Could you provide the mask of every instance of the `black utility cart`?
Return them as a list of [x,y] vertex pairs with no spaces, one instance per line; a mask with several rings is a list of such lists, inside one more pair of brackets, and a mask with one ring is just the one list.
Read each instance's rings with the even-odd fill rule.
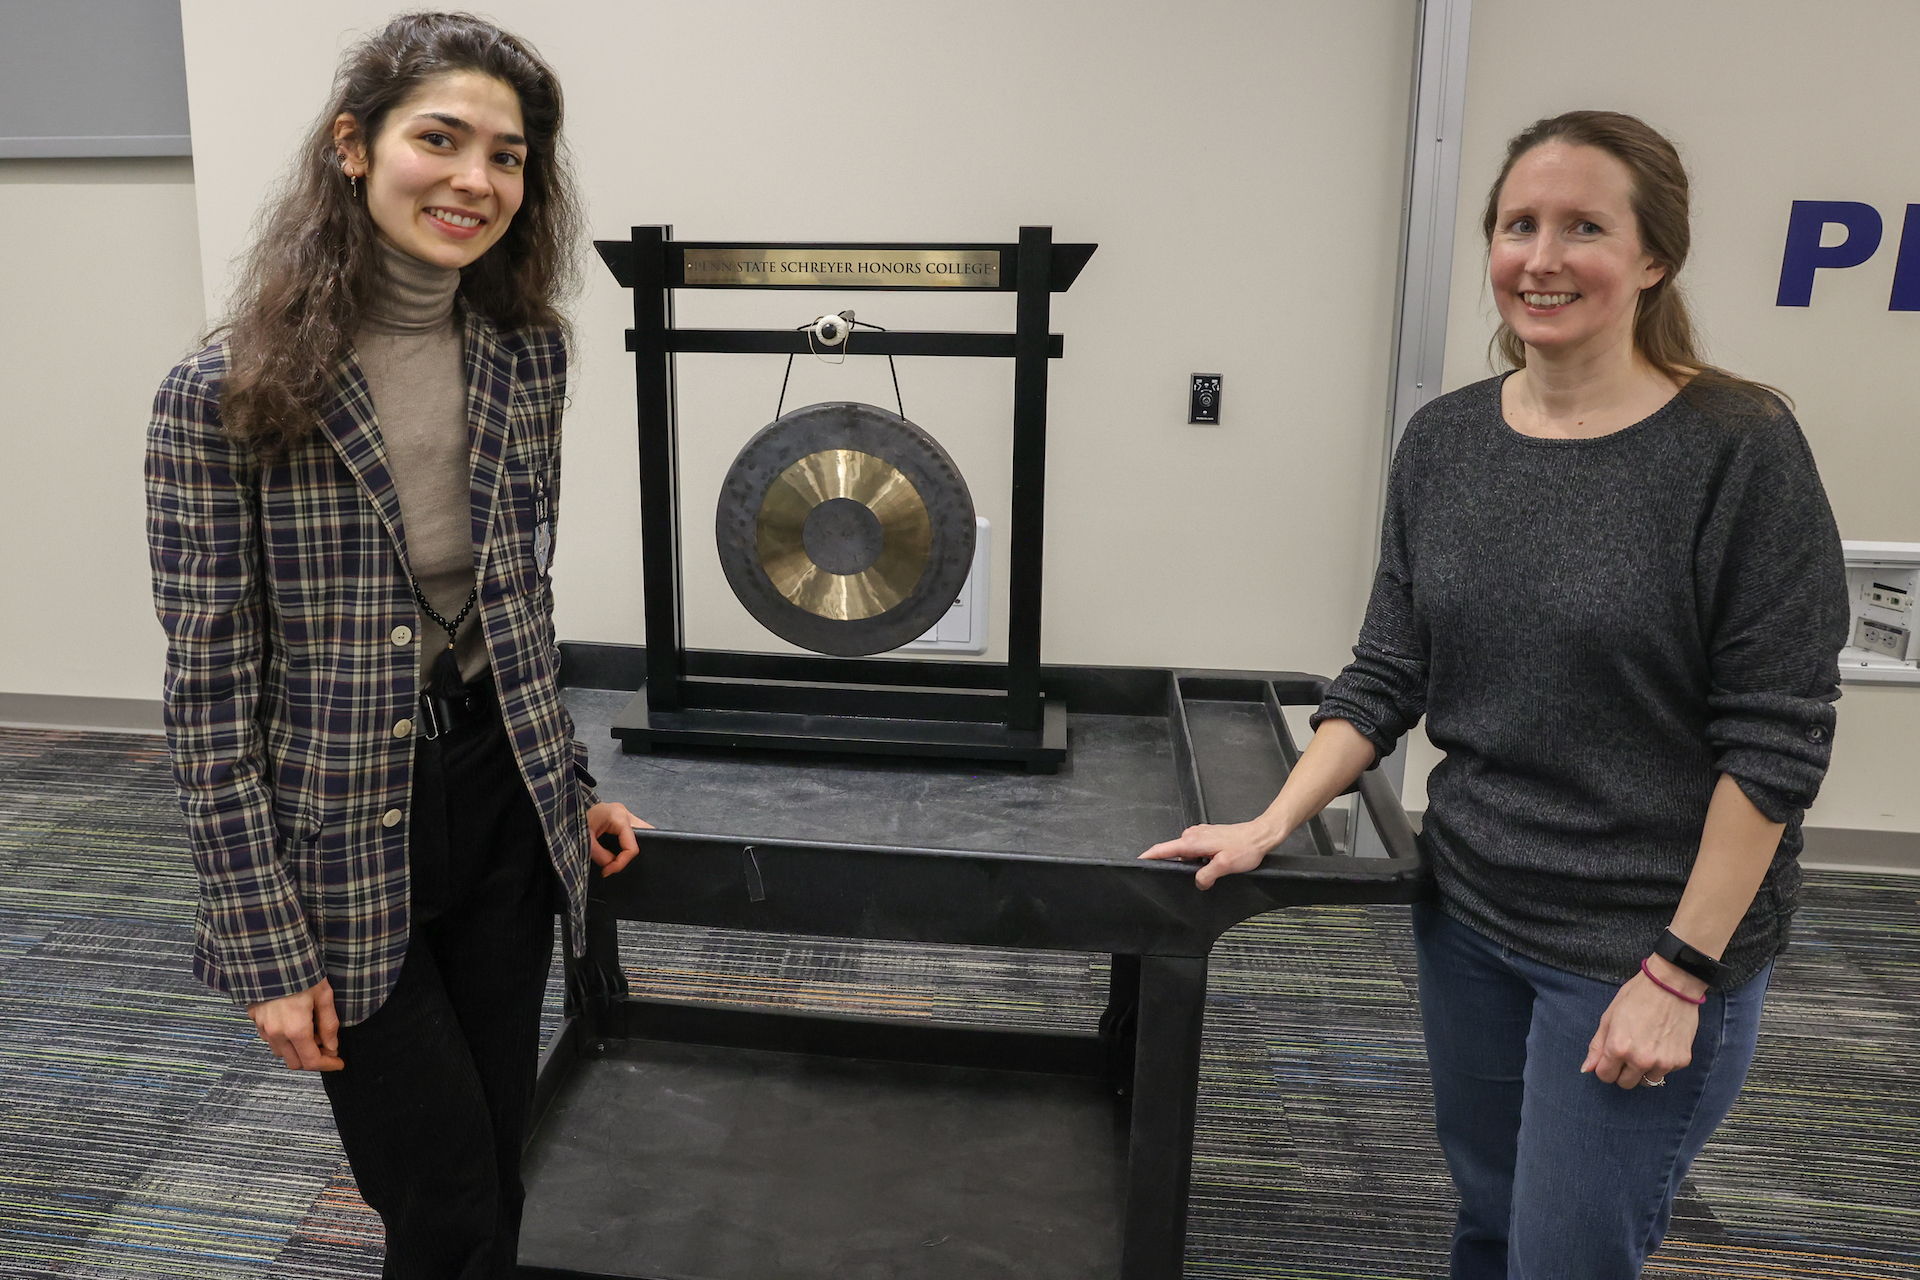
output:
[[[1197,892],[1190,865],[1136,862],[1138,851],[1195,821],[1245,819],[1266,805],[1297,754],[1281,708],[1316,704],[1325,681],[1306,675],[1047,667],[1047,692],[1072,707],[1073,758],[1054,776],[998,765],[717,751],[625,756],[601,745],[627,694],[569,691],[604,791],[631,799],[662,825],[623,875],[594,882],[586,959],[568,963],[566,1022],[542,1062],[521,1259],[525,1276],[636,1276],[659,1280],[1006,1277],[1168,1280],[1181,1275],[1208,955],[1224,930],[1257,914],[1299,904],[1411,902],[1426,885],[1410,826],[1390,787],[1370,772],[1358,790],[1390,858],[1348,858],[1316,819],[1253,872]],[[806,1015],[628,997],[618,955],[618,919],[857,939],[1111,954],[1111,996],[1096,1034],[1051,1034],[867,1017]]]
[[[1198,892],[1191,867],[1136,858],[1191,823],[1251,818],[1267,805],[1298,755],[1283,709],[1318,703],[1325,681],[1306,675],[1041,666],[1041,607],[1048,366],[1066,347],[1049,329],[1051,295],[1071,289],[1096,246],[1054,243],[1049,227],[1021,227],[1017,243],[683,243],[656,225],[597,245],[610,270],[633,293],[646,647],[566,646],[562,680],[601,787],[658,825],[622,875],[592,881],[585,958],[566,960],[566,1020],[543,1060],[528,1158],[522,1274],[689,1280],[1173,1280],[1181,1274],[1209,951],[1224,930],[1257,914],[1297,904],[1411,902],[1425,886],[1411,830],[1392,790],[1370,773],[1358,790],[1389,857],[1346,857],[1318,818],[1255,871]],[[1006,662],[960,662],[889,656],[864,630],[904,610],[897,646],[949,606],[973,544],[932,537],[940,517],[975,528],[964,482],[918,425],[869,406],[822,404],[782,414],[744,449],[720,494],[715,533],[737,595],[757,619],[812,654],[715,652],[686,648],[673,360],[676,352],[807,354],[829,339],[842,354],[1013,360]],[[1111,955],[1109,1000],[1095,1030],[1045,1032],[630,997],[618,950],[620,920],[784,935]],[[779,467],[874,468],[913,489],[923,516],[879,527],[927,564],[903,603],[876,614],[822,605],[774,571],[804,552],[814,570],[867,582],[883,565],[864,535],[811,528],[829,509],[879,522],[881,499],[812,497],[805,536],[776,538],[754,444],[791,428],[803,442]],[[791,329],[691,330],[674,325],[674,291],[689,288],[987,291],[1015,294],[1013,333],[874,331],[842,311]],[[860,545],[870,567],[831,564]],[[807,434],[838,416],[842,435]]]

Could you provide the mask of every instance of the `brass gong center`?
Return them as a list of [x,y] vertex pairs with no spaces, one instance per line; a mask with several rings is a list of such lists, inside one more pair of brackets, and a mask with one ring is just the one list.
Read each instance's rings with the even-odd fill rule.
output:
[[755,534],[760,564],[777,590],[792,603],[821,617],[843,621],[874,617],[898,605],[914,591],[928,567],[932,542],[931,522],[924,501],[909,479],[895,466],[871,454],[849,449],[824,449],[797,460],[772,481],[758,513]]

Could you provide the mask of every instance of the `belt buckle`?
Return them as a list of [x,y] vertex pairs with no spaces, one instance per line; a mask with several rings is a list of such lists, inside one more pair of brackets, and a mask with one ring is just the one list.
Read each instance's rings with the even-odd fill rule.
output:
[[450,727],[442,716],[438,699],[423,691],[418,698],[421,711],[421,720],[427,731],[420,734],[425,740],[432,741],[441,737]]

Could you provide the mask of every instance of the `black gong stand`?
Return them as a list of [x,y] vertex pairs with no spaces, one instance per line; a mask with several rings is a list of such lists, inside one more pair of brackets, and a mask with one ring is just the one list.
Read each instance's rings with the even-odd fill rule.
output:
[[[646,637],[646,682],[612,730],[628,752],[669,745],[744,747],[1016,761],[1035,771],[1052,772],[1066,756],[1066,706],[1041,690],[1040,663],[1048,359],[1062,356],[1063,340],[1049,330],[1050,293],[1069,289],[1097,245],[1052,243],[1051,227],[1022,227],[1017,244],[680,242],[668,226],[633,227],[630,241],[596,241],[596,248],[621,285],[634,291],[634,324],[626,339],[636,363]],[[858,659],[686,649],[685,641],[673,356],[680,352],[804,354],[811,350],[805,330],[681,329],[673,323],[673,290],[683,288],[1016,292],[1014,333],[859,331],[857,354],[1012,358],[1014,365],[1008,662],[1001,664],[902,658]],[[762,251],[813,253],[844,261],[855,251],[878,251],[881,257],[952,254],[998,264],[991,283],[956,287],[915,282],[903,275],[741,282],[698,270],[690,281],[688,263]]]

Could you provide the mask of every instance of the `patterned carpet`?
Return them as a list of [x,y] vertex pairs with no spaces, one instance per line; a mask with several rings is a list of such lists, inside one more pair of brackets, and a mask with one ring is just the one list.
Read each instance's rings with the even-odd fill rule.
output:
[[[315,1081],[284,1071],[255,1040],[245,1016],[195,985],[188,972],[193,885],[159,741],[129,736],[0,729],[0,1277],[377,1277],[380,1226],[356,1196]],[[1440,1274],[1451,1193],[1433,1141],[1404,911],[1354,908],[1277,913],[1233,930],[1214,953],[1188,1270],[1189,1277],[1408,1277]],[[1920,1277],[1920,880],[1819,872],[1812,875],[1795,945],[1777,968],[1758,1060],[1741,1104],[1694,1171],[1667,1246],[1648,1269],[1659,1277]],[[624,946],[638,992],[1030,1025],[1091,1024],[1104,990],[1104,960],[1062,954],[967,952],[634,928]]]

